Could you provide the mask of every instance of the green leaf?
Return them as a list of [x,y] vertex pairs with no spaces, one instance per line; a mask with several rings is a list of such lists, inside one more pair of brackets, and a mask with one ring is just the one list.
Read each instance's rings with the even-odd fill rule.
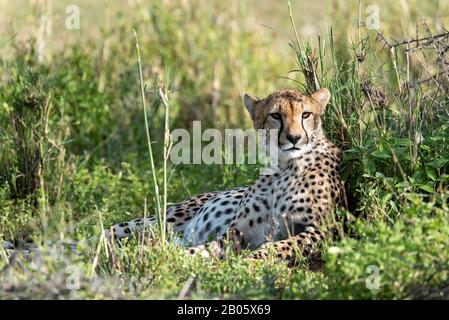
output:
[[419,186],[419,190],[420,189],[429,193],[434,193],[435,191],[433,186],[428,184],[424,185]]
[[391,157],[391,153],[386,150],[377,150],[373,152],[370,154],[374,157],[384,159],[390,159]]
[[436,179],[436,177],[437,173],[435,169],[430,167],[426,167],[425,170],[428,177],[433,181],[437,180]]
[[381,203],[384,205],[386,205],[388,201],[392,198],[392,194],[390,193],[387,194],[382,197]]
[[371,176],[373,176],[376,171],[376,167],[375,162],[368,158],[369,157],[364,157],[362,161],[364,169],[364,171],[368,173]]

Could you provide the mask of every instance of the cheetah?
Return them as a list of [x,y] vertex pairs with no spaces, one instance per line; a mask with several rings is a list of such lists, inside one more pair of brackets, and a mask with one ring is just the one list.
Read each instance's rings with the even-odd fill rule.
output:
[[[253,185],[225,191],[216,191],[202,194],[170,207],[167,212],[167,222],[172,224],[174,232],[183,234],[182,243],[186,248],[188,254],[220,257],[224,256],[224,240],[229,240],[235,250],[252,249],[251,258],[266,259],[271,249],[279,259],[288,260],[296,259],[299,252],[306,255],[326,237],[326,225],[332,220],[333,210],[341,204],[343,187],[339,176],[341,152],[334,144],[327,139],[323,131],[321,118],[330,99],[330,91],[324,88],[307,97],[295,90],[285,89],[276,91],[264,99],[245,94],[243,100],[255,129],[277,129],[278,167],[273,169],[271,174],[261,174]],[[127,237],[147,226],[155,223],[155,217],[149,217],[118,224],[105,231],[107,239],[113,236],[117,239]]]

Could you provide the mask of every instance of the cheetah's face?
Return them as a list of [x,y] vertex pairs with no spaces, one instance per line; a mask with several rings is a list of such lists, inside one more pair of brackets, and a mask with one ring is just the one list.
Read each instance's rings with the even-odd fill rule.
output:
[[280,90],[275,92],[264,99],[260,99],[245,94],[244,98],[244,102],[256,129],[278,129],[278,148],[280,158],[286,160],[299,157],[303,152],[307,146],[312,146],[315,138],[321,133],[321,117],[330,98],[330,91],[324,88],[319,90],[310,96],[306,96],[294,90]]

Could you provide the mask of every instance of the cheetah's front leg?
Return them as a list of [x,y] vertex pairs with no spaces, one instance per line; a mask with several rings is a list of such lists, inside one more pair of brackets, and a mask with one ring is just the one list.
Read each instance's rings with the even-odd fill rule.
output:
[[294,260],[297,253],[301,253],[307,256],[311,253],[313,248],[317,246],[324,238],[324,233],[314,226],[310,226],[305,229],[305,232],[302,232],[297,235],[289,237],[287,239],[274,242],[268,242],[261,246],[261,248],[255,251],[251,254],[251,258],[258,259],[267,259],[271,250],[274,250],[276,253],[278,258],[282,260]]

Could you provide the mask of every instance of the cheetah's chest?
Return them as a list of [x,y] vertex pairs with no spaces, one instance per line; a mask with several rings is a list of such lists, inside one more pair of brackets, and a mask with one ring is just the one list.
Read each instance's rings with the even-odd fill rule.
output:
[[251,248],[255,248],[268,241],[273,241],[286,238],[291,233],[292,227],[300,222],[306,221],[306,211],[302,214],[296,214],[296,208],[299,204],[298,194],[304,172],[302,168],[296,169],[288,169],[281,171],[269,176],[264,176],[260,177],[252,188],[248,192],[242,202],[237,214],[237,219],[234,226],[243,236],[242,240],[246,247]]
[[273,224],[273,238],[276,240],[285,238],[292,234],[296,234],[303,231],[305,227],[313,218],[310,206],[312,199],[305,186],[307,170],[301,165],[296,168],[289,169],[283,172],[283,173],[276,182],[271,203],[272,205],[271,213]]

